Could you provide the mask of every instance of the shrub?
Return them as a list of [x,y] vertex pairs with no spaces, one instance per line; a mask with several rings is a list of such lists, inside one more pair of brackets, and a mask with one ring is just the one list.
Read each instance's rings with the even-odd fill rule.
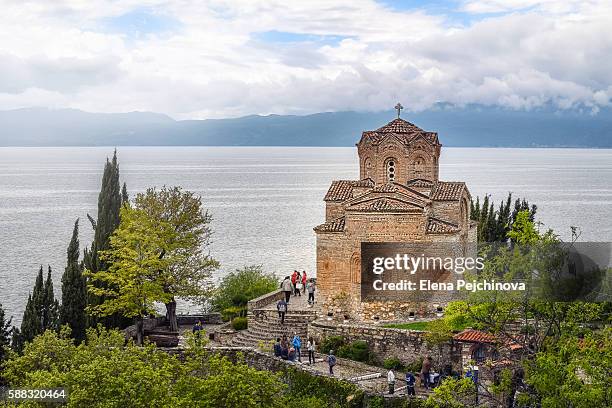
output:
[[247,329],[248,321],[246,317],[235,317],[232,321],[231,326],[236,330],[243,330]]
[[221,312],[224,321],[228,321],[232,320],[236,317],[245,317],[247,312],[247,311],[246,307],[238,306],[233,306],[225,309]]
[[223,311],[234,306],[239,307],[245,307],[248,301],[256,298],[272,291],[278,287],[278,283],[276,277],[272,274],[268,274],[263,271],[261,266],[248,266],[231,273],[224,277],[213,295],[211,302],[216,311]]
[[404,364],[396,357],[392,357],[384,360],[383,365],[383,367],[387,369],[402,370],[404,369]]
[[344,338],[341,336],[329,336],[331,337],[326,337],[323,341],[321,345],[321,352],[325,354],[329,353],[330,350],[335,350],[333,351],[338,352],[341,347],[345,344]]
[[337,355],[342,358],[347,358],[356,361],[363,362],[367,362],[369,359],[369,350],[368,343],[363,340],[358,340],[346,345],[344,345],[339,347]]
[[405,365],[405,369],[406,371],[410,371],[414,373],[416,373],[420,372],[422,367],[423,359],[421,356],[418,361],[417,359],[413,362]]

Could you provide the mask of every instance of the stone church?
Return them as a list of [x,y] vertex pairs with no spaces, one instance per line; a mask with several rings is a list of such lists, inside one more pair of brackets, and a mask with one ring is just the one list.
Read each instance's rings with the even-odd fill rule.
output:
[[333,181],[324,199],[326,207],[324,223],[315,227],[317,259],[317,287],[325,310],[339,312],[340,303],[344,303],[352,318],[367,320],[374,319],[391,320],[433,313],[443,305],[432,301],[419,303],[398,301],[361,302],[361,243],[413,243],[434,242],[454,243],[466,253],[466,242],[476,242],[476,225],[470,222],[469,213],[471,196],[464,182],[439,181],[439,160],[442,146],[435,132],[426,131],[399,117],[401,105],[397,104],[398,118],[376,130],[363,132],[357,146],[360,167],[359,180],[339,180]]

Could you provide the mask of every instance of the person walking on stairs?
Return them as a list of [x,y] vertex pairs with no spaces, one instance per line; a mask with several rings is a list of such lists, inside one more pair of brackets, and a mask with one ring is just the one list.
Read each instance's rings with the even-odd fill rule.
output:
[[284,280],[282,282],[280,286],[281,290],[284,292],[285,298],[285,303],[289,303],[292,291],[293,291],[292,281],[290,277],[291,276],[286,276]]
[[277,304],[277,306],[278,316],[281,321],[281,324],[284,324],[285,316],[288,306],[287,307],[287,302],[283,299],[281,299]]

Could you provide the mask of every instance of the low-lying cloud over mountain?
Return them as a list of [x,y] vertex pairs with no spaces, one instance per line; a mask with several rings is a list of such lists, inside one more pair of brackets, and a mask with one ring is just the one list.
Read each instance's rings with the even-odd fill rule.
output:
[[[53,110],[33,108],[0,112],[0,146],[93,146],[148,145],[271,146],[352,146],[359,138],[363,130],[373,130],[394,119],[396,112],[363,113],[351,112],[321,113],[303,116],[279,115],[260,116],[256,115],[229,119],[193,120],[177,121],[165,115],[139,112],[114,114],[88,113],[76,110]],[[596,115],[574,111],[556,111],[552,109],[521,111],[475,106],[456,108],[438,105],[433,109],[417,113],[404,113],[402,117],[427,130],[438,132],[442,143],[447,146],[560,147],[612,147],[612,109],[603,109]]]

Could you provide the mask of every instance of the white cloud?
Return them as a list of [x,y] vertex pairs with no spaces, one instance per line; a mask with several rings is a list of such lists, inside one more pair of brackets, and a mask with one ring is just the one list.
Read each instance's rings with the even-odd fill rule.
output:
[[[388,110],[398,99],[410,109],[425,109],[438,102],[461,104],[478,103],[527,109],[551,103],[561,108],[581,106],[593,109],[610,104],[612,83],[612,36],[607,35],[612,22],[612,6],[604,1],[469,0],[459,7],[477,17],[472,23],[449,10],[447,15],[430,15],[422,10],[395,11],[369,0],[289,2],[285,1],[203,1],[191,0],[109,1],[97,0],[31,1],[5,0],[0,18],[0,109],[34,106],[70,107],[103,112],[146,110],[167,113],[178,118],[226,117],[257,113],[306,113],[331,110]],[[148,19],[152,20],[145,31],[137,25]],[[172,22],[155,31],[155,22]],[[272,37],[260,37],[264,32],[274,32]],[[109,21],[115,23],[112,30],[106,29]]]

